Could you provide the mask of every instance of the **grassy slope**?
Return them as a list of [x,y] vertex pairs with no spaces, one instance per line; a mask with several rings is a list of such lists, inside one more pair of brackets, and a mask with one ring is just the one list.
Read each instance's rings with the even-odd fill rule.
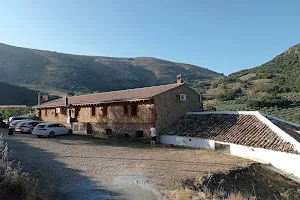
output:
[[217,108],[217,110],[259,110],[268,114],[276,116],[293,122],[300,123],[300,44],[297,44],[268,62],[260,66],[248,70],[244,70],[234,73],[223,79],[214,83],[208,90],[206,93],[208,97],[215,99],[220,94],[229,92],[240,87],[244,96],[255,99],[271,94],[284,98],[292,102],[285,108],[268,106],[258,109],[247,105],[246,102],[241,101],[237,101],[238,97],[232,100],[225,100],[221,101],[215,100],[208,102]]
[[41,50],[36,50],[11,46],[0,43],[0,80],[4,82],[21,85],[31,88],[36,87],[66,91],[88,92],[95,91],[107,91],[148,86],[173,83],[176,81],[175,75],[182,74],[191,82],[195,82],[213,79],[217,77],[222,77],[222,75],[204,68],[192,65],[167,61],[149,57],[125,58],[118,58],[94,56],[90,56],[74,55]]

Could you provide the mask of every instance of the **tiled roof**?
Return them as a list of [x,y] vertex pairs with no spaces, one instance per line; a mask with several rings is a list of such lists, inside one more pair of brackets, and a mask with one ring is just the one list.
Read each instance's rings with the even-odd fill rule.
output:
[[277,126],[285,132],[287,133],[299,142],[300,142],[300,127],[294,126],[288,123],[286,123],[282,121],[277,120],[273,118],[270,118],[266,117],[271,121]]
[[[170,85],[165,85],[149,87],[132,89],[115,91],[110,92],[106,92],[95,94],[84,95],[78,96],[73,96],[69,97],[69,104],[76,105],[80,105],[95,104],[99,103],[120,102],[124,101],[141,100],[150,99],[157,95],[182,85],[183,84],[168,84]],[[35,106],[35,108],[51,107],[55,107],[64,106],[65,102],[64,98],[63,98],[52,101],[43,104]]]
[[[246,114],[215,114],[190,114],[185,115],[171,125],[160,134],[165,135],[172,135],[192,137],[196,137],[218,141],[259,148],[263,148],[271,150],[293,153],[299,154],[292,144],[283,139],[280,135],[274,132],[269,126],[264,123],[254,115]],[[295,133],[289,131],[288,134]],[[297,137],[296,141],[299,141],[299,137]],[[292,134],[290,135],[293,137],[296,135]]]

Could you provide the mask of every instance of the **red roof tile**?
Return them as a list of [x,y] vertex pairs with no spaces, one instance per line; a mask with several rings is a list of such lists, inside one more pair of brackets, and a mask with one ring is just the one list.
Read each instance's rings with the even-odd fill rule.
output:
[[[115,91],[110,92],[106,92],[95,94],[84,95],[78,96],[73,96],[69,97],[69,104],[76,105],[80,105],[95,104],[100,103],[119,102],[126,101],[139,100],[143,100],[150,99],[157,95],[180,86],[181,84],[168,84],[170,85],[165,85],[149,87],[132,89]],[[64,98],[63,98],[52,101],[43,104],[35,106],[34,108],[53,107],[65,106],[65,102]]]
[[[172,135],[192,137],[196,137],[218,141],[259,148],[263,148],[271,150],[300,154],[293,146],[292,144],[288,142],[283,139],[277,134],[267,125],[258,119],[256,116],[248,114],[193,114],[189,115],[186,115],[182,117],[177,121],[166,129],[160,134],[165,135]],[[294,138],[298,141],[299,141],[299,138]],[[296,135],[291,135],[292,137]]]

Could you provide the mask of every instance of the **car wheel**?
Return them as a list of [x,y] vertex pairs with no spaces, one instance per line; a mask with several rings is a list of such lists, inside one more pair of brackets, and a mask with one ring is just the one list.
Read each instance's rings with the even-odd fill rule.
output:
[[68,133],[70,136],[72,134],[72,130],[69,130]]
[[49,137],[53,137],[54,136],[54,132],[52,130],[49,134]]

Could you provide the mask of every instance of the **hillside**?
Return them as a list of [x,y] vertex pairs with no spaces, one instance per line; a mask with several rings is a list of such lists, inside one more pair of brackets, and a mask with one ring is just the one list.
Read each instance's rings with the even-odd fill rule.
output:
[[300,92],[300,44],[298,44],[293,46],[287,50],[270,61],[260,66],[247,70],[243,70],[229,75],[229,78],[236,79],[243,81],[253,82],[253,85],[255,85],[255,82],[259,82],[259,81],[267,83],[264,88],[257,88],[258,91],[273,91],[281,93],[292,92]]
[[206,92],[207,104],[208,109],[224,110],[259,110],[268,114],[276,116],[293,122],[300,123],[300,44],[297,44],[287,50],[270,61],[260,66],[230,74],[229,76],[214,82]]
[[0,44],[0,80],[7,83],[22,85],[29,88],[37,88],[54,89],[62,91],[90,92],[93,91],[107,91],[148,86],[173,83],[176,81],[175,76],[182,73],[189,83],[194,84],[203,81],[211,80],[215,78],[222,77],[222,75],[207,69],[192,65],[181,63],[177,63],[149,57],[125,58],[118,58],[95,56],[74,55],[54,52],[45,50],[37,50],[11,46],[4,44]]
[[37,91],[31,90],[28,89],[23,87],[17,86],[12,85],[0,82],[0,105],[36,105],[37,103]]

